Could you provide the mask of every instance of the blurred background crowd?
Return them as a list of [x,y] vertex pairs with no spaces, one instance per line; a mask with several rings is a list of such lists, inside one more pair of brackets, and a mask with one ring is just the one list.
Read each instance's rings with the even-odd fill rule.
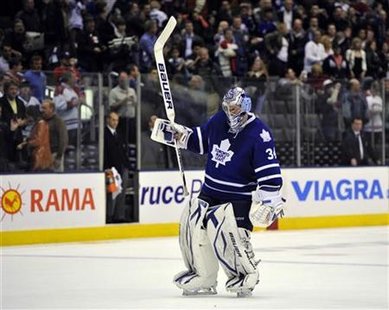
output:
[[[174,161],[167,151],[148,139],[155,117],[164,117],[163,105],[160,97],[153,52],[154,41],[170,16],[175,16],[178,24],[165,50],[165,54],[179,121],[188,126],[198,125],[218,110],[223,93],[234,83],[244,87],[253,99],[253,112],[269,124],[278,143],[281,164],[288,166],[314,165],[319,166],[385,164],[388,152],[385,133],[388,129],[389,55],[389,2],[384,0],[322,0],[264,0],[254,1],[160,0],[16,0],[2,2],[0,16],[0,171],[54,171],[101,169],[104,139],[99,129],[110,110],[119,115],[119,128],[125,144],[124,152],[131,161],[124,163],[133,170],[141,168],[169,168],[174,166]],[[360,134],[353,143],[349,131]],[[40,165],[50,152],[52,160]],[[191,158],[187,163],[196,166],[197,161]],[[137,152],[137,146],[151,151]],[[44,140],[47,147],[40,147]]]

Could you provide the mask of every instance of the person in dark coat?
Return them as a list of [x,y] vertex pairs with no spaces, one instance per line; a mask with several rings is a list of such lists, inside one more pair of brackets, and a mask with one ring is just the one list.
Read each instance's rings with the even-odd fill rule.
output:
[[8,126],[8,128],[15,127],[12,141],[13,142],[8,151],[8,159],[12,162],[17,163],[19,159],[17,155],[18,154],[16,148],[18,144],[22,142],[22,129],[26,123],[26,109],[24,103],[17,97],[18,91],[18,86],[15,82],[11,81],[4,82],[4,96],[0,98],[0,104],[2,111],[0,118],[0,120]]
[[114,200],[111,192],[107,194],[107,208],[106,219],[107,223],[120,222],[126,221],[125,214],[125,192],[128,179],[128,173],[129,161],[126,150],[124,141],[117,129],[119,122],[119,116],[115,111],[110,111],[107,117],[107,124],[104,133],[104,170],[110,169],[113,167],[117,170],[121,177],[122,181],[122,191]]
[[369,165],[372,163],[377,164],[377,160],[374,153],[373,149],[365,135],[362,130],[363,126],[363,122],[361,118],[354,118],[351,123],[351,127],[343,133],[342,146],[342,160],[344,165],[349,166],[364,166]]

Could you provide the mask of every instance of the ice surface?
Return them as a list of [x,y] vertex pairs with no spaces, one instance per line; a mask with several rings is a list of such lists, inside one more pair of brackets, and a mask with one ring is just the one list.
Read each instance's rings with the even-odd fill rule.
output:
[[260,283],[250,298],[238,298],[224,290],[225,274],[219,270],[218,295],[189,297],[181,295],[181,291],[172,284],[173,275],[183,269],[177,238],[138,239],[104,242],[10,247],[1,248],[1,309],[29,308],[34,309],[104,309],[286,309],[388,309],[389,281],[388,266],[389,232],[387,227],[258,232],[253,234],[253,245],[257,258],[261,258],[260,269]]

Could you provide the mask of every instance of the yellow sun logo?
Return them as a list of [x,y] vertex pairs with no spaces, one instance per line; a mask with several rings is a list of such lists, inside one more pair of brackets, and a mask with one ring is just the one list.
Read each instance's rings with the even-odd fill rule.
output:
[[2,194],[0,197],[0,205],[4,213],[1,219],[1,222],[7,214],[11,215],[12,218],[15,213],[21,213],[22,215],[21,209],[23,205],[22,198],[22,193],[19,192],[19,184],[16,189],[10,187],[10,188],[6,190],[2,188],[1,187]]

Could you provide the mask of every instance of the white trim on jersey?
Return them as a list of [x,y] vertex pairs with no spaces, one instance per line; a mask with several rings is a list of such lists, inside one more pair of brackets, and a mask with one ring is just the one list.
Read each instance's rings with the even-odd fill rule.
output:
[[213,190],[225,193],[234,194],[238,194],[250,196],[252,195],[251,192],[236,192],[221,190],[213,187],[209,185],[204,182],[204,185]]
[[277,178],[281,178],[281,174],[276,174],[272,175],[268,175],[268,176],[257,179],[258,182],[266,181],[267,180]]
[[255,171],[256,173],[261,171],[264,170],[275,167],[279,167],[279,164],[278,163],[275,163],[271,164],[265,165],[255,169]]
[[205,174],[205,177],[216,183],[224,185],[232,186],[237,187],[243,187],[253,185],[257,184],[253,182],[251,182],[247,184],[236,183],[224,181],[217,179],[216,179],[212,177],[207,174]]
[[200,127],[196,127],[196,129],[198,136],[199,146],[200,154],[204,154],[203,144],[201,131]]

